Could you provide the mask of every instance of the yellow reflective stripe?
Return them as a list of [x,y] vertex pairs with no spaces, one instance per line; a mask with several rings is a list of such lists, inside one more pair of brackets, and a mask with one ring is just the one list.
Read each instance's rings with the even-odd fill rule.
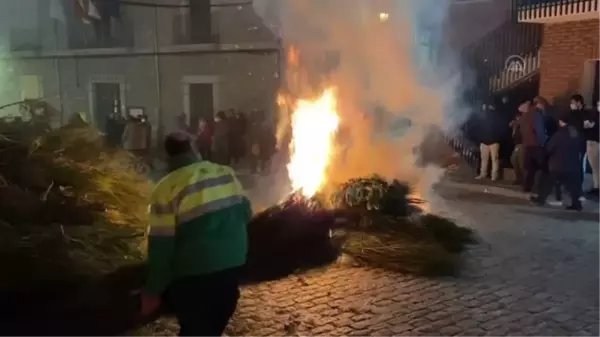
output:
[[175,235],[176,225],[176,216],[172,213],[168,213],[170,214],[156,215],[150,214],[149,219],[149,235],[164,236],[170,236]]
[[235,195],[201,204],[187,211],[180,213],[177,217],[178,223],[182,223],[190,221],[203,215],[242,203],[245,197],[241,195]]
[[208,189],[228,184],[234,182],[234,178],[231,174],[227,174],[218,177],[210,178],[198,181],[189,185],[185,187],[179,192],[178,192],[173,201],[173,205],[180,205],[181,201],[187,196]]
[[171,173],[164,179],[166,184],[172,186],[169,192],[172,197],[179,195],[187,188],[191,185],[195,184],[201,181],[217,178],[233,174],[233,170],[228,167],[218,165],[204,161],[182,168]]
[[177,214],[185,213],[202,205],[210,203],[215,201],[233,196],[239,195],[243,195],[243,193],[239,193],[234,183],[223,185],[207,189],[185,196],[180,202],[178,206]]

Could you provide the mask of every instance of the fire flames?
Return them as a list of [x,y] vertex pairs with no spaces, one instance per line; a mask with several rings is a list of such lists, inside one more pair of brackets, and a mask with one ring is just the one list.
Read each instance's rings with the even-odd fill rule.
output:
[[334,137],[340,123],[340,119],[337,110],[337,103],[334,88],[328,88],[316,100],[305,100],[301,99],[296,102],[291,118],[292,135],[291,144],[291,159],[287,167],[293,190],[300,193],[306,197],[312,197],[322,187],[326,180],[326,173],[332,156]]

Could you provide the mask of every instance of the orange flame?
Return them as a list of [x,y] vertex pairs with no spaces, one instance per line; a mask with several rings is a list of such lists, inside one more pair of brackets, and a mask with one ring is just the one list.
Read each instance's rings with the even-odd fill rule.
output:
[[291,160],[287,167],[293,190],[299,192],[306,197],[310,197],[317,193],[326,181],[326,173],[332,156],[334,137],[340,123],[340,119],[337,110],[337,102],[334,89],[328,87],[320,97],[315,100],[297,100],[291,119],[292,132],[291,151]]

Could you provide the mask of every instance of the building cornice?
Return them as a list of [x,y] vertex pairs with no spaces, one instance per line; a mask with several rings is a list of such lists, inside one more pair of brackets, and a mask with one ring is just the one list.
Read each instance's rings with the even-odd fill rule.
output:
[[33,59],[56,58],[75,58],[98,57],[126,57],[150,55],[197,54],[239,53],[276,53],[280,51],[281,45],[277,42],[259,42],[257,43],[243,43],[235,44],[231,43],[219,44],[200,44],[161,46],[157,49],[150,47],[140,47],[126,48],[128,47],[114,48],[76,49],[66,50],[23,51],[3,53],[0,57],[4,59]]

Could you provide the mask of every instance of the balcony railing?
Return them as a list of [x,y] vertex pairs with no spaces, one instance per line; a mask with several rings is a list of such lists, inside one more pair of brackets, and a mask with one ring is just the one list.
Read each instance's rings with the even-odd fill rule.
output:
[[599,14],[599,0],[513,0],[513,6],[516,10],[517,17],[519,22],[540,23],[550,23],[576,21],[591,19],[597,19]]
[[[539,69],[539,63],[538,52],[542,42],[542,25],[519,23],[509,20],[467,48],[463,53],[463,58],[466,62],[467,67],[475,73],[475,80],[474,87],[479,89],[478,96],[487,96],[516,82]],[[513,71],[506,64],[511,59],[518,60],[520,69]]]
[[493,75],[490,79],[489,87],[492,92],[496,92],[501,91],[511,86],[516,83],[520,83],[523,79],[528,78],[539,71],[540,67],[540,55],[539,50],[537,52],[531,53],[514,59],[511,67],[510,61],[505,64],[507,68],[502,69],[500,73]]

